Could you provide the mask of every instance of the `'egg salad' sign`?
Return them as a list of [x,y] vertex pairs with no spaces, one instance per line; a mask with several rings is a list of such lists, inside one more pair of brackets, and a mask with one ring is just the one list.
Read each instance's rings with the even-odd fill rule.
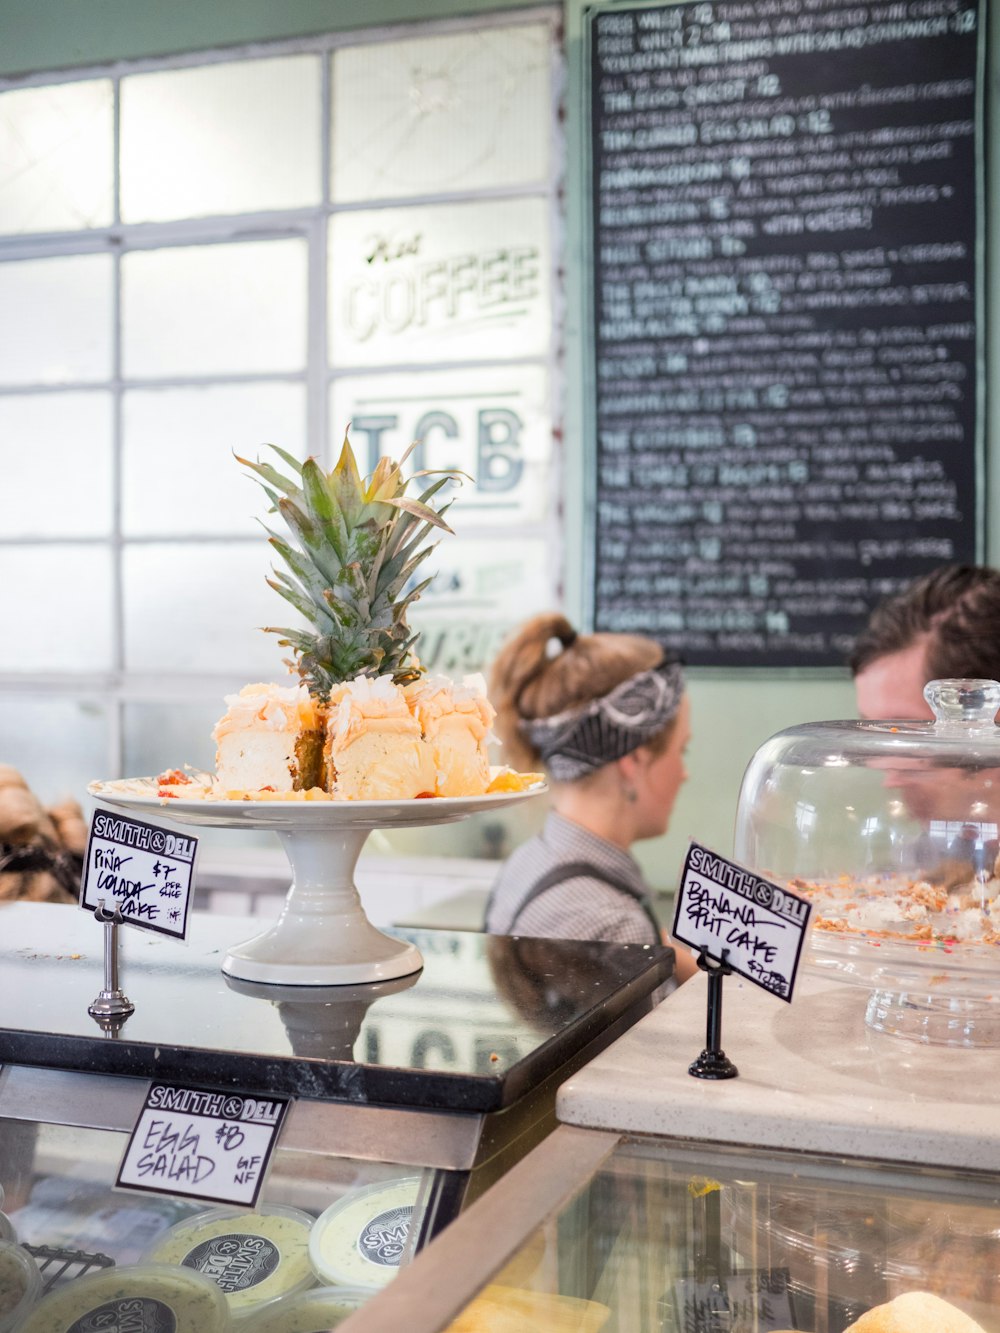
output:
[[79,905],[93,911],[103,903],[109,913],[118,907],[123,922],[185,939],[198,840],[187,834],[98,808],[92,818]]
[[116,1184],[132,1189],[192,1197],[200,1200],[254,1207],[288,1107],[288,1098],[277,1096],[250,1097],[239,1094],[153,1083],[124,1154]]
[[726,965],[741,976],[785,1000],[790,1002],[811,912],[811,902],[694,842],[689,847],[676,903],[672,934],[676,939]]

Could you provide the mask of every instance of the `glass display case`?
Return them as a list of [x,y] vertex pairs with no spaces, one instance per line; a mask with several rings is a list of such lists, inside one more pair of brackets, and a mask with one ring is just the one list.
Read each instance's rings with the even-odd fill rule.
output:
[[1000,731],[995,720],[1000,702],[1000,682],[978,680],[937,680],[924,689],[935,721],[838,721],[803,724],[778,733],[760,747],[747,768],[739,798],[734,845],[736,860],[813,901],[813,918],[808,955],[810,963],[868,991],[868,1022],[879,1030],[922,1041],[969,1045],[1000,1045]]
[[[688,1070],[704,1034],[708,981],[694,977],[563,1085],[556,1099],[560,1127],[427,1248],[343,1333],[393,1333],[410,1309],[422,1312],[407,1325],[419,1333],[763,1333],[1000,1333],[1000,1094],[994,1050],[904,1043],[867,1026],[853,991],[823,974],[800,976],[791,1005],[733,977],[727,978],[722,1038],[739,1076],[720,1082],[692,1077]],[[894,1322],[883,1322],[880,1308],[891,1303]]]
[[[608,1134],[563,1127],[490,1194],[490,1214],[468,1215],[406,1274],[407,1283],[368,1308],[363,1326],[370,1333],[383,1333],[404,1298],[418,1311],[427,1307],[461,1238],[466,1255],[497,1254],[497,1235],[519,1195],[523,1230],[511,1253],[451,1318],[435,1325],[418,1318],[409,1323],[415,1329],[448,1328],[450,1333],[759,1333],[844,1333],[872,1309],[900,1299],[903,1313],[916,1294],[934,1322],[890,1325],[895,1333],[924,1329],[938,1333],[1000,1333],[1000,1177],[916,1167],[846,1163],[829,1157]],[[527,1199],[524,1178],[547,1172],[548,1199]],[[951,1309],[976,1321],[965,1325]]]
[[[189,1273],[208,1275],[225,1297],[221,1314],[205,1305],[197,1319],[272,1330],[331,1326],[393,1279],[410,1258],[552,1129],[557,1085],[649,1010],[655,991],[669,983],[673,958],[669,948],[493,938],[469,932],[405,931],[425,960],[420,974],[361,987],[277,987],[225,978],[219,965],[238,922],[195,913],[187,943],[123,929],[122,983],[136,1010],[120,1023],[97,1022],[87,1011],[102,981],[102,929],[87,912],[45,903],[0,906],[0,1246],[18,1244],[0,1255],[0,1329],[7,1333],[5,1300],[38,1285],[30,1319],[49,1330],[118,1327],[104,1308],[124,1299],[146,1304],[179,1333]],[[115,1183],[130,1136],[154,1084],[255,1097],[288,1097],[289,1107],[253,1210],[215,1203],[211,1185],[188,1186],[195,1155],[171,1155],[183,1118],[175,1118],[149,1192],[119,1188]],[[9,1329],[36,1327],[20,1313]]]

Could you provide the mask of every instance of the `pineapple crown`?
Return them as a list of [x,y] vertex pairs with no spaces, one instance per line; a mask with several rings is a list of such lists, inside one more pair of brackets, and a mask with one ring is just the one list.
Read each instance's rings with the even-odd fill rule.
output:
[[264,631],[281,635],[279,642],[295,652],[294,668],[312,693],[325,700],[335,685],[358,676],[390,675],[398,684],[417,678],[420,669],[408,655],[417,637],[407,627],[406,612],[432,579],[428,578],[403,593],[411,575],[437,544],[423,544],[432,527],[452,532],[442,517],[449,504],[435,510],[428,501],[458,472],[445,471],[415,500],[404,495],[414,477],[438,475],[425,471],[404,479],[401,468],[416,445],[411,445],[398,463],[382,456],[370,477],[363,480],[346,434],[340,457],[332,471],[326,473],[314,457],[302,462],[276,445],[268,445],[294,474],[289,477],[267,462],[236,459],[255,475],[295,540],[291,541],[264,525],[271,544],[288,569],[275,569],[267,582],[306,619],[312,630],[267,626]]

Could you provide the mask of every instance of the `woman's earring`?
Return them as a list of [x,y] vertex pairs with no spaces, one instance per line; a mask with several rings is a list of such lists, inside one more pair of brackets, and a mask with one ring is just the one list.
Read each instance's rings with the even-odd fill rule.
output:
[[627,803],[635,803],[637,799],[637,792],[635,788],[627,784],[622,787],[624,798]]

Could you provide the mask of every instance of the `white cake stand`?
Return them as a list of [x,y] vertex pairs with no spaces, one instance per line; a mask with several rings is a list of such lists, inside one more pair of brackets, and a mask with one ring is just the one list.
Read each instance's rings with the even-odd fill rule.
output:
[[523,792],[466,797],[381,801],[323,802],[194,800],[158,797],[152,779],[148,794],[134,791],[139,781],[95,783],[88,788],[95,798],[111,807],[186,824],[274,831],[283,843],[291,865],[292,880],[281,915],[266,931],[229,949],[221,967],[226,975],[248,981],[297,986],[349,985],[408,976],[424,966],[421,955],[414,945],[381,932],[368,920],[354,882],[355,865],[369,833],[373,830],[452,823],[475,813],[506,808],[546,790],[543,783]]

